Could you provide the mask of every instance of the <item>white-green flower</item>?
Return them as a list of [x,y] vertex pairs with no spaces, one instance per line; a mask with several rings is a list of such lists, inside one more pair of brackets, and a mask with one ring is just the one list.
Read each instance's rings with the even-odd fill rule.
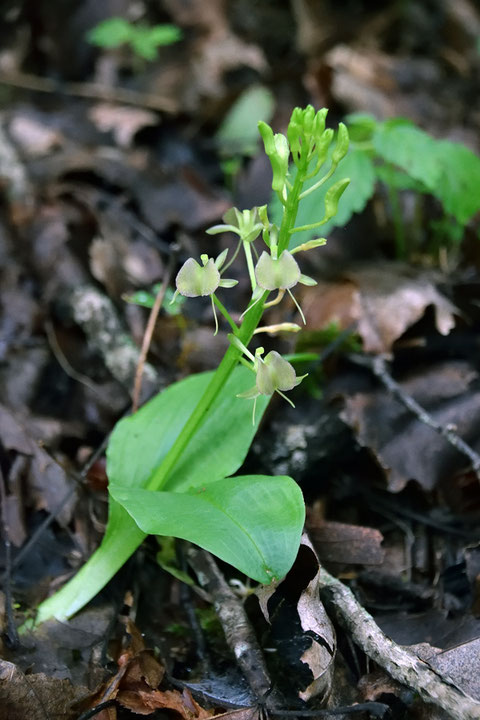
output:
[[235,335],[229,334],[229,341],[245,354],[252,362],[254,366],[248,365],[256,374],[255,386],[244,392],[237,395],[238,398],[254,399],[253,418],[254,423],[256,400],[260,395],[271,395],[276,392],[294,407],[293,403],[284,393],[299,385],[306,375],[297,377],[293,366],[276,351],[271,351],[262,359],[264,349],[261,347],[256,350],[255,357]]
[[201,255],[202,266],[193,258],[189,258],[181,267],[176,277],[176,290],[173,296],[171,303],[173,303],[178,294],[188,297],[210,296],[216,326],[215,335],[218,331],[218,322],[215,307],[214,298],[214,294],[218,287],[228,288],[236,285],[239,281],[232,279],[222,279],[220,273],[221,268],[225,262],[228,250],[224,250],[216,259],[210,258],[205,254]]
[[299,283],[307,285],[315,285],[316,281],[309,277],[301,273],[299,266],[292,253],[285,250],[277,259],[272,252],[271,255],[264,251],[257,262],[255,269],[255,276],[258,286],[264,290],[278,290],[279,294],[278,299],[272,302],[275,304],[281,300],[285,291],[289,293],[299,312],[305,325],[306,322],[304,315],[298,303],[291,292],[291,289]]

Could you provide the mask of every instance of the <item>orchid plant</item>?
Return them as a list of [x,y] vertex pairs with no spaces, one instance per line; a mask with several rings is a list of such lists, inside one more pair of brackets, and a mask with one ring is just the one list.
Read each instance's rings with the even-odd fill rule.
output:
[[[292,235],[307,228],[294,225],[301,200],[329,180],[348,151],[348,130],[340,123],[337,133],[325,127],[327,109],[294,108],[286,135],[274,132],[265,122],[258,125],[273,172],[272,188],[284,209],[279,226],[270,221],[267,206],[240,211],[234,207],[223,216],[223,223],[207,230],[208,234],[232,233],[239,238],[229,263],[226,249],[215,259],[204,255],[186,260],[176,276],[176,293],[188,298],[210,297],[218,330],[217,310],[230,327],[229,345],[216,371],[191,376],[168,387],[130,417],[120,420],[113,431],[107,452],[110,501],[108,526],[100,547],[70,582],[38,607],[37,622],[52,617],[67,619],[90,600],[126,561],[148,534],[182,538],[200,545],[262,584],[285,576],[297,555],[305,514],[302,493],[292,477],[253,475],[232,477],[241,466],[269,400],[275,392],[291,403],[285,393],[294,389],[305,376],[298,377],[292,364],[274,350],[248,349],[254,333],[300,329],[296,323],[261,326],[262,315],[272,306],[281,302],[286,292],[293,298],[303,322],[305,318],[291,291],[300,283],[311,285],[316,281],[303,274],[296,257],[327,242],[323,237],[289,249]],[[238,325],[216,293],[232,287],[237,281],[222,277],[242,248],[251,285],[251,296]],[[349,179],[339,179],[326,192],[323,217],[307,227],[314,231],[334,216]],[[254,399],[253,423],[249,404],[244,400]],[[255,246],[257,242],[264,243],[260,254]],[[315,179],[313,184],[303,190],[305,182]],[[320,176],[324,164],[328,169]]]

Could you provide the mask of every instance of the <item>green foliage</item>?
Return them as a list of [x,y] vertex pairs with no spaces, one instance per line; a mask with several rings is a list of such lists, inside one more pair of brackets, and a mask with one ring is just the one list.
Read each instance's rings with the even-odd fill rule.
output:
[[[123,301],[150,309],[154,306],[156,296],[160,289],[161,283],[154,285],[151,292],[144,290],[137,291],[131,295],[123,295]],[[171,288],[167,288],[162,304],[162,309],[169,315],[177,315],[181,314],[183,305],[185,301],[184,297],[180,295],[174,296],[174,292]]]
[[[461,228],[465,226],[480,209],[480,158],[463,145],[459,143],[436,139],[407,120],[399,118],[378,122],[370,115],[357,114],[347,118],[351,142],[349,152],[342,165],[342,169],[352,181],[344,194],[337,215],[322,228],[322,232],[328,233],[333,227],[346,225],[354,213],[360,213],[374,194],[377,182],[382,182],[392,191],[410,190],[420,194],[431,194],[438,200],[446,217],[441,225],[442,237],[458,242],[462,235]],[[312,198],[307,197],[298,211],[297,225],[309,224],[318,214],[318,206],[324,199],[327,191],[334,181],[330,180]],[[291,248],[314,237],[317,233],[312,228],[293,237]],[[273,202],[275,215],[281,211],[281,205],[275,196]],[[433,227],[440,228],[437,222]]]
[[[147,403],[135,414],[118,422],[110,439],[107,454],[107,469],[110,487],[145,487],[153,471],[161,462],[176,439],[204,393],[214,373],[202,373],[190,376],[170,386]],[[262,396],[257,403],[259,414],[253,427],[251,421],[251,407],[234,396],[251,385],[251,373],[246,369],[238,366],[223,387],[204,422],[190,442],[164,487],[168,491],[183,492],[225,478],[237,471],[244,459],[270,398]]]
[[261,85],[254,85],[245,90],[234,103],[225,117],[217,132],[216,137],[220,147],[221,154],[226,157],[232,157],[237,155],[250,156],[256,154],[258,147],[258,121],[269,122],[273,114],[274,106],[274,99],[271,91]]
[[[272,477],[254,475],[225,479],[199,486],[181,494],[172,492],[154,492],[125,487],[113,487],[110,492],[116,501],[121,503],[144,532],[152,534],[171,535],[191,541],[208,550],[257,581],[267,584],[284,576],[294,561],[304,521],[304,509],[301,491],[292,479],[284,476]],[[215,464],[211,463],[206,473],[213,469]]]
[[137,56],[149,61],[156,59],[158,47],[170,45],[180,40],[183,32],[176,26],[171,24],[166,24],[151,26],[144,24],[133,24],[121,17],[112,17],[101,22],[87,33],[87,39],[91,44],[105,48],[117,48],[123,45],[129,45]]

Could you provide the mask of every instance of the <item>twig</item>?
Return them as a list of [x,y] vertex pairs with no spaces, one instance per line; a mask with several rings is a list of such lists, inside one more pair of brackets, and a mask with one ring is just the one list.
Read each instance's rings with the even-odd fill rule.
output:
[[480,455],[457,434],[451,425],[444,426],[439,423],[410,395],[395,381],[387,369],[385,357],[381,355],[373,357],[355,354],[350,356],[355,363],[368,367],[373,373],[392,394],[423,423],[431,428],[443,437],[454,447],[471,461],[473,470],[480,482]]
[[160,287],[158,291],[152,308],[151,309],[142,342],[142,344],[135,375],[134,386],[132,398],[132,413],[136,412],[139,404],[143,372],[146,359],[151,342],[154,329],[170,280],[173,269],[174,261],[173,255],[171,255]]
[[53,353],[57,361],[67,376],[71,377],[71,378],[90,389],[94,394],[101,395],[96,385],[85,375],[76,371],[70,364],[63,352],[58,342],[53,324],[50,320],[46,319],[44,326],[48,342]]
[[480,704],[457,687],[448,679],[435,671],[413,653],[395,643],[384,634],[371,616],[356,599],[350,589],[322,568],[320,579],[322,587],[322,597],[339,622],[351,635],[356,644],[372,659],[383,668],[397,681],[415,690],[425,702],[431,703],[443,709],[455,720],[480,720]]
[[[132,388],[139,359],[140,353],[124,330],[113,303],[95,287],[90,285],[85,285],[74,289],[69,295],[67,300],[74,319],[81,327],[86,334],[89,341],[101,355],[107,367],[115,379],[130,390]],[[159,385],[160,379],[158,373],[152,365],[144,363],[143,370],[149,386],[147,390],[148,394]]]
[[[260,701],[269,695],[269,702],[272,698],[271,690],[272,685],[263,655],[242,603],[234,594],[224,578],[212,556],[205,551],[192,547],[187,552],[188,560],[198,578],[200,585],[212,595],[216,612],[222,626],[228,647],[232,650],[238,665],[254,694]],[[275,708],[271,705],[272,713]]]
[[[76,491],[77,489],[77,484],[74,484],[67,492],[56,507],[36,529],[22,548],[13,561],[11,567],[12,571],[16,569],[23,561],[38,541],[41,536],[48,528],[60,513]],[[104,451],[109,437],[107,436],[95,451],[82,469],[80,475],[80,479],[85,478],[89,470],[94,463]],[[2,581],[5,579],[6,571],[0,579]],[[74,474],[75,481],[79,482],[79,478]]]
[[2,471],[0,467],[0,494],[1,516],[1,530],[5,551],[5,570],[4,577],[5,581],[4,585],[5,593],[6,617],[7,619],[6,623],[5,638],[8,645],[11,649],[18,647],[19,643],[18,633],[17,633],[13,617],[13,602],[11,588],[11,574],[12,570],[11,557],[11,547],[6,505],[6,491],[5,480]]
[[62,94],[80,97],[92,100],[98,100],[141,107],[172,114],[176,112],[178,108],[177,103],[172,99],[149,93],[144,93],[125,88],[111,87],[97,83],[79,82],[63,82],[26,73],[9,73],[0,76],[0,84],[31,91],[53,94]]

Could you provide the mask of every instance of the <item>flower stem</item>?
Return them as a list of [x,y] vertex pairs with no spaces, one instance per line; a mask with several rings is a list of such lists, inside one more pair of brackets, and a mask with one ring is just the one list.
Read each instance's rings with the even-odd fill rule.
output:
[[[220,391],[229,378],[239,359],[240,351],[235,347],[230,345],[201,399],[159,467],[154,470],[146,485],[146,489],[156,491],[161,490],[189,442],[205,417]],[[248,345],[263,313],[264,297],[246,316],[244,321],[235,334],[244,345]]]
[[296,176],[292,188],[288,194],[286,203],[284,210],[278,238],[278,257],[280,257],[283,251],[288,248],[291,233],[294,226],[298,210],[300,200],[300,196],[307,173],[308,169],[308,154],[303,152],[298,165]]
[[239,329],[235,322],[234,322],[232,318],[225,307],[217,297],[214,293],[212,296],[213,301],[227,321],[232,329],[234,333],[237,333]]
[[257,284],[254,270],[254,266],[251,247],[250,243],[246,242],[243,242],[243,246],[247,264],[248,271],[252,289],[252,293],[256,288]]

